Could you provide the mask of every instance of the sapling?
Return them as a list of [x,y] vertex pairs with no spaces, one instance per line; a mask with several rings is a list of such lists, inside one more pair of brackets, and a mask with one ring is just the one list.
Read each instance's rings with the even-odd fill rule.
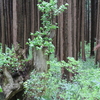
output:
[[[53,90],[59,89],[59,88],[61,81],[54,77],[52,77],[53,73],[57,73],[55,75],[58,73],[53,69],[53,71],[50,70],[51,68],[51,66],[48,72],[49,73],[45,73],[42,71],[47,71],[48,69],[48,64],[49,64],[53,63],[51,62],[53,61],[49,62],[49,56],[55,52],[55,47],[52,42],[56,32],[55,31],[58,27],[56,21],[56,16],[63,12],[66,8],[67,9],[68,4],[66,3],[64,6],[63,4],[59,7],[58,8],[57,1],[58,0],[50,0],[50,2],[47,2],[42,0],[38,0],[39,2],[39,4],[37,4],[39,11],[41,11],[43,15],[41,16],[42,26],[43,27],[40,27],[39,31],[34,32],[36,33],[31,33],[32,36],[34,36],[34,38],[29,40],[27,43],[30,47],[33,47],[34,53],[33,55],[34,59],[34,64],[36,71],[40,71],[44,73],[35,73],[34,74],[35,70],[31,73],[30,79],[25,82],[24,85],[26,89],[25,93],[29,93],[28,97],[29,96],[32,97],[32,96],[38,100],[39,98],[39,100],[43,97],[45,100],[49,100],[54,98],[54,97],[52,98]],[[61,63],[58,65],[62,65],[62,61]],[[53,85],[57,84],[56,85],[56,86]],[[56,66],[55,69],[56,71]],[[34,88],[29,88],[32,87]],[[51,81],[51,85],[50,83]],[[57,83],[58,81],[58,85]],[[48,60],[48,63],[47,62]]]
[[39,11],[40,11],[44,14],[41,16],[42,26],[43,27],[40,27],[39,31],[34,32],[36,33],[32,33],[30,34],[34,36],[34,39],[28,39],[29,41],[27,43],[29,46],[34,48],[34,55],[33,53],[34,61],[34,65],[36,69],[36,70],[41,71],[47,71],[49,67],[48,66],[46,62],[49,60],[50,53],[51,54],[55,52],[55,47],[52,42],[56,32],[55,31],[58,27],[56,21],[56,16],[63,12],[66,8],[67,9],[68,4],[66,3],[64,6],[63,4],[59,7],[58,8],[57,1],[58,0],[50,0],[50,2],[46,2],[46,1],[39,0],[39,4],[37,4]]

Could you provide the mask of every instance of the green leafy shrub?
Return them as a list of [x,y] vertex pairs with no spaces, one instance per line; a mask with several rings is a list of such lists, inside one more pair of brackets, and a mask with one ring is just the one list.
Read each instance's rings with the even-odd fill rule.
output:
[[[24,85],[25,89],[25,93],[31,98],[34,98],[38,100],[64,100],[62,99],[67,100],[100,100],[100,95],[99,97],[100,91],[100,83],[99,85],[100,77],[100,73],[99,69],[93,68],[94,65],[92,65],[93,59],[88,58],[88,61],[86,62],[81,61],[77,61],[73,58],[68,57],[68,63],[67,63],[64,61],[59,62],[53,59],[53,60],[47,62],[49,65],[50,63],[50,68],[47,73],[40,73],[35,71],[35,70],[31,73],[30,78],[30,79],[25,82]],[[46,48],[46,54],[53,53],[54,51],[54,45],[52,44],[52,40],[53,39],[49,38],[51,30],[54,29],[58,28],[57,23],[51,23],[53,18],[54,17],[66,9],[66,5],[68,5],[69,4],[61,5],[58,9],[57,5],[57,1],[55,0],[50,0],[50,2],[49,3],[45,1],[39,0],[41,2],[38,5],[39,10],[44,13],[41,19],[43,21],[42,23],[43,27],[40,27],[40,32],[38,31],[33,34],[33,33],[30,34],[34,36],[34,38],[33,40],[29,39],[29,42],[26,44],[29,44],[30,47],[34,47],[38,50],[41,49]],[[61,67],[66,67],[66,69],[73,73],[74,73],[75,70],[78,74],[77,75],[73,77],[73,81],[71,82],[66,82],[66,81],[61,79]],[[89,45],[86,46],[88,47],[85,47],[87,55],[86,57],[89,57]]]
[[43,73],[36,72],[35,70],[31,73],[30,78],[30,79],[25,82],[24,85],[25,89],[25,93],[28,94],[29,97],[33,97],[37,99],[38,100],[55,100],[66,99],[66,100],[68,99],[67,92],[69,85],[72,85],[66,82],[66,81],[61,79],[62,74],[61,71],[61,67],[62,67],[66,66],[66,70],[67,69],[69,69],[69,67],[67,67],[67,66],[71,66],[72,70],[70,69],[69,71],[73,72],[73,69],[75,72],[75,68],[77,70],[76,68],[80,67],[79,62],[74,59],[75,58],[69,57],[68,56],[69,62],[67,63],[63,61],[60,62],[59,60],[59,62],[55,60],[48,61],[48,64],[50,64],[50,68],[47,73],[41,72]]
[[2,53],[0,50],[1,54],[0,52],[0,70],[2,70],[3,66],[4,66],[11,70],[12,72],[18,70],[18,69],[22,69],[22,67],[23,67],[26,60],[22,59],[21,60],[21,56],[16,54],[16,53],[13,47],[11,48],[6,47],[6,53]]
[[[95,68],[92,66],[90,65],[92,64],[88,62],[77,61],[73,58],[69,58],[68,57],[69,61],[68,63],[63,62],[65,61],[59,62],[51,58],[52,60],[49,62],[48,63],[50,64],[50,68],[48,72],[46,73],[39,73],[35,71],[32,72],[31,75],[30,79],[24,83],[25,89],[26,87],[26,92],[24,93],[27,93],[29,97],[33,97],[37,99],[38,100],[62,100],[60,99],[69,100],[100,100],[100,70],[99,68]],[[73,66],[73,63],[75,68],[73,68],[77,71],[78,75],[77,73],[73,78],[73,81],[71,82],[66,81],[61,79],[61,67],[66,66]],[[94,62],[91,59],[88,61]],[[84,67],[88,63],[87,67]],[[89,66],[91,66],[92,67],[88,67]],[[73,72],[72,70],[71,72]]]
[[31,47],[34,47],[36,50],[45,49],[45,55],[47,55],[53,53],[54,53],[55,48],[53,44],[52,43],[52,39],[51,34],[53,34],[52,37],[54,34],[50,31],[52,31],[58,28],[57,24],[58,23],[54,22],[53,21],[55,17],[66,9],[67,9],[68,4],[67,3],[64,5],[60,5],[62,6],[58,7],[57,2],[57,0],[50,0],[50,2],[46,2],[46,1],[39,0],[39,4],[37,4],[38,8],[42,13],[43,11],[43,15],[41,17],[43,27],[40,27],[40,31],[36,31],[35,33],[31,33],[32,36],[33,34],[34,38],[33,40],[29,39],[28,40],[27,44]]

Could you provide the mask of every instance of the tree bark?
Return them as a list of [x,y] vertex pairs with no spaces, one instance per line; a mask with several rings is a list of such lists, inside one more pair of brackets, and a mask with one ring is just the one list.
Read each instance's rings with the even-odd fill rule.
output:
[[[97,39],[96,44],[96,45],[100,43],[100,27],[99,29],[100,21],[100,17],[99,19],[100,13],[100,1],[98,1],[98,5],[97,14],[97,21],[96,19],[97,23],[96,34],[96,41]],[[100,48],[96,51],[95,63],[96,65],[99,61],[99,68],[100,66]]]
[[17,49],[17,44],[18,46],[17,41],[17,1],[15,0],[13,0],[13,42],[15,50]]
[[96,28],[97,27],[96,24],[97,26],[96,21],[97,17],[96,19],[97,14],[97,10],[96,6],[97,8],[96,1],[97,0],[91,0],[91,56],[94,56],[94,50],[93,52],[94,45],[96,34]]
[[11,74],[10,74],[8,69],[4,66],[3,67],[3,78],[4,76],[2,83],[2,88],[5,95],[5,100],[11,100],[12,97],[17,93],[22,90],[23,90],[23,78],[24,77],[20,76],[15,79],[13,78]]
[[84,42],[85,38],[84,40],[85,36],[84,33],[85,35],[85,25],[84,27],[85,23],[84,16],[85,18],[84,14],[85,16],[85,1],[82,1],[82,21],[81,25],[82,23],[81,32],[82,36],[81,34],[82,38],[81,36],[82,40],[82,58],[85,62],[86,61],[85,52],[85,40]]
[[1,6],[0,10],[1,8],[1,26],[2,38],[2,52],[5,53],[5,35],[4,22],[4,8],[3,4],[4,6],[4,1],[2,0],[0,2]]
[[47,62],[49,58],[46,54],[45,56],[45,49],[38,50],[37,51],[35,47],[34,50],[34,56],[33,54],[34,60],[34,67],[37,71],[42,72],[47,72],[48,67]]

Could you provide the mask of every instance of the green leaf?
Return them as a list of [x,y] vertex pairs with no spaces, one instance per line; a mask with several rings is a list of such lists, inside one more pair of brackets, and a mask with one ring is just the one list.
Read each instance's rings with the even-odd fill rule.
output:
[[69,6],[68,2],[67,4],[66,2],[65,6]]
[[31,35],[34,35],[32,32]]
[[42,0],[38,0],[38,2],[42,2]]
[[55,0],[50,0],[51,5],[54,1]]
[[0,85],[0,92],[4,92],[3,91]]

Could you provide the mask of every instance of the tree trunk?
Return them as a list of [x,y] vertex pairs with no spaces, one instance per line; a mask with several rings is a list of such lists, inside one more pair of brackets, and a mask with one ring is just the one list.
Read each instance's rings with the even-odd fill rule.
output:
[[37,51],[35,47],[34,50],[34,56],[33,54],[34,60],[34,66],[36,70],[42,72],[46,72],[49,67],[48,68],[47,62],[49,59],[50,58],[46,55],[45,54],[45,49],[38,50]]
[[1,12],[1,26],[2,38],[2,52],[5,53],[5,34],[4,21],[4,8],[3,4],[4,6],[4,1],[2,0],[0,1],[1,7],[0,6]]
[[74,6],[73,13],[74,13],[73,16],[73,45],[74,45],[73,47],[73,51],[74,55],[73,56],[76,60],[78,58],[77,55],[77,48],[76,50],[77,46],[76,44],[78,43],[76,43],[77,41],[76,33],[77,35],[76,31],[76,27],[77,23],[76,18],[76,9],[77,11],[76,7],[77,5],[75,4],[77,4],[76,0],[73,0],[73,8]]
[[85,8],[84,4],[85,6],[85,1],[82,1],[82,20],[81,27],[82,25],[81,30],[81,32],[82,36],[81,34],[82,38],[81,36],[82,42],[82,58],[85,62],[86,61],[85,52],[85,42],[84,39],[85,41],[84,37],[85,39],[84,33],[85,35],[85,25],[84,27],[85,21],[84,19],[85,15],[84,17],[85,13]]
[[91,0],[91,56],[94,56],[94,50],[93,52],[94,45],[96,34],[96,26],[97,28],[96,24],[97,26],[96,21],[97,17],[96,19],[97,13],[97,5],[96,4],[97,0]]
[[[98,0],[98,4],[97,15],[97,21],[96,19],[97,23],[95,24],[97,24],[96,33],[96,40],[97,38],[96,44],[99,44],[100,42],[100,27],[99,29],[100,22],[100,17],[99,19],[100,13],[100,1]],[[99,68],[100,66],[100,48],[96,51],[95,63],[96,65],[99,61]]]
[[27,100],[26,97],[28,96],[24,96],[24,92],[23,83],[25,81],[29,78],[30,73],[33,69],[32,62],[31,60],[27,62],[26,62],[24,67],[22,68],[24,69],[20,69],[14,72],[10,71],[7,67],[4,66],[2,67],[3,69],[2,75],[1,78],[2,76],[1,81],[2,82],[1,86],[3,90],[3,92],[5,96],[5,100],[17,100],[18,99],[23,100]]
[[21,76],[19,76],[15,78],[13,78],[8,69],[4,66],[3,67],[3,74],[2,87],[3,91],[5,95],[5,100],[11,100],[12,97],[17,93],[23,90],[23,77]]

